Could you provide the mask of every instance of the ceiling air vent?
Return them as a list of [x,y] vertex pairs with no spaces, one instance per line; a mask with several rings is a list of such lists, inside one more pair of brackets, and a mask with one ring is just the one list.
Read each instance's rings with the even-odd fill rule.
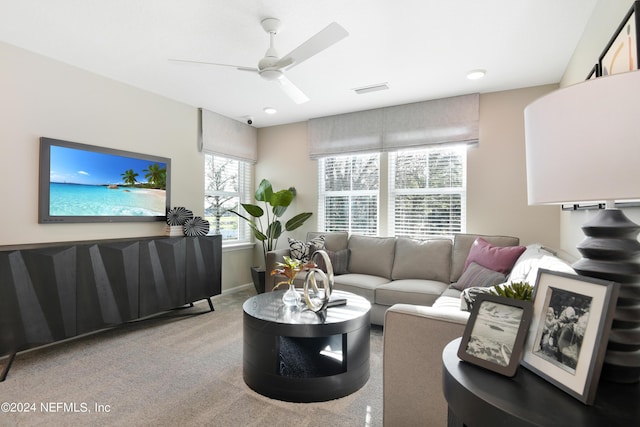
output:
[[383,82],[385,83],[380,83],[372,85],[351,89],[358,94],[362,94],[389,89],[388,82]]

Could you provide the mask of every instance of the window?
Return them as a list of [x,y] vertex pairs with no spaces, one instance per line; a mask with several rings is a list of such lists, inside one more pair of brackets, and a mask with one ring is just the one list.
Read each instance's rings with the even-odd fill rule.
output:
[[211,225],[211,234],[221,234],[223,243],[241,242],[250,240],[250,233],[244,220],[229,211],[238,209],[240,204],[250,202],[251,174],[251,165],[247,162],[211,154],[205,152],[205,189],[204,204],[205,218]]
[[466,192],[466,146],[459,147],[431,148],[389,153],[389,221],[390,235],[418,238],[425,238],[436,235],[441,236],[449,236],[465,230]]
[[379,226],[378,215],[380,155],[376,154],[355,155],[321,158],[318,163],[319,181],[318,226],[321,231],[347,231],[351,233],[370,235],[377,235]]

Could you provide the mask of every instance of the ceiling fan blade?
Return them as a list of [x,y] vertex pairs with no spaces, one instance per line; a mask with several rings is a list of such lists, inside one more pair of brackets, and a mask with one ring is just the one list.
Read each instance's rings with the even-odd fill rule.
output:
[[288,54],[281,58],[275,66],[281,68],[285,67],[292,68],[304,61],[329,47],[348,36],[349,33],[341,26],[335,22],[332,23],[300,45]]
[[210,65],[228,67],[235,68],[239,70],[246,71],[258,72],[258,69],[254,67],[249,67],[227,64],[217,63],[200,61],[190,60],[173,59],[169,59],[170,62],[177,63],[191,64],[202,65]]
[[300,104],[308,102],[309,98],[296,86],[286,77],[283,75],[282,77],[276,80],[280,85],[283,90],[296,104]]

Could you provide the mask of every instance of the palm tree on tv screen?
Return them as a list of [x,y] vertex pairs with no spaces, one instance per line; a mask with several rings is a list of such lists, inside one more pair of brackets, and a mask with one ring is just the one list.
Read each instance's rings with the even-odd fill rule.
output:
[[156,163],[150,165],[141,172],[145,172],[145,177],[150,185],[155,188],[166,189],[166,167],[161,167]]
[[130,169],[121,174],[124,183],[129,186],[134,186],[137,181],[136,177],[140,175],[133,170],[134,169]]

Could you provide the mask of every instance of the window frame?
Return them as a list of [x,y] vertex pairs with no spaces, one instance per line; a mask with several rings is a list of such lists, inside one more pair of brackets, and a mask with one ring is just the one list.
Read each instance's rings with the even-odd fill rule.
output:
[[[464,144],[445,144],[447,145],[427,146],[391,152],[349,154],[336,156],[329,156],[318,159],[318,222],[317,227],[318,231],[336,231],[327,226],[326,198],[328,194],[338,195],[343,194],[351,197],[358,191],[362,194],[377,193],[376,228],[375,234],[369,232],[368,235],[385,236],[396,236],[395,214],[395,198],[399,195],[435,195],[460,194],[461,199],[459,228],[445,233],[436,233],[425,235],[414,235],[413,238],[424,239],[432,237],[447,238],[452,238],[454,233],[466,233],[467,219],[467,178],[468,146]],[[395,189],[395,165],[392,164],[397,152],[426,151],[431,150],[453,150],[458,151],[462,165],[460,173],[462,182],[461,187],[453,187],[402,189]],[[367,155],[378,154],[378,190],[335,191],[326,191],[326,159]],[[358,234],[364,234],[351,226],[352,219],[350,217],[347,229],[342,231]]]
[[[253,165],[248,161],[205,151],[203,156],[204,166],[204,194],[203,198],[205,218],[209,222],[211,227],[209,234],[215,233],[215,225],[211,220],[212,216],[207,214],[207,198],[218,195],[224,197],[238,197],[238,204],[235,209],[240,209],[240,203],[251,203],[253,180]],[[215,169],[216,159],[222,159],[226,161],[237,162],[237,191],[221,190],[212,190],[207,188],[207,175],[210,170],[208,166],[209,161],[207,157],[211,157],[211,164]],[[238,235],[237,239],[222,239],[222,246],[227,249],[236,247],[240,248],[245,246],[254,244],[250,228],[245,221],[235,215],[231,214],[235,221],[237,221],[237,229]]]
[[[364,154],[351,154],[336,156],[331,156],[318,159],[318,222],[317,227],[319,231],[346,231],[351,234],[352,233],[370,235],[379,235],[380,231],[380,202],[381,164],[380,153],[366,153]],[[377,172],[377,188],[371,189],[353,190],[352,188],[347,190],[327,190],[326,169],[326,163],[328,159],[348,159],[352,164],[358,158],[363,158],[369,157],[376,162]],[[365,227],[365,229],[356,227],[354,218],[351,214],[353,205],[352,200],[357,197],[375,197],[375,227]],[[327,213],[326,208],[327,197],[347,197],[349,200],[348,206],[349,214],[347,220],[346,229],[338,227],[327,227]],[[351,180],[349,185],[353,186],[353,181]]]
[[[459,145],[430,146],[407,150],[400,150],[395,152],[389,153],[388,164],[388,195],[387,199],[388,207],[388,232],[392,235],[404,236],[416,239],[424,239],[436,237],[446,237],[453,238],[453,234],[466,232],[467,170],[467,145]],[[396,198],[399,196],[410,196],[412,195],[419,196],[460,195],[460,220],[459,229],[454,229],[450,226],[448,232],[444,233],[412,234],[402,229],[399,234],[396,228]],[[443,187],[429,187],[428,184],[423,187],[411,188],[396,188],[396,171],[397,165],[394,163],[399,152],[405,155],[412,152],[419,154],[425,153],[428,155],[435,152],[452,152],[460,157],[461,169],[460,174],[461,184],[459,187],[455,186]]]

